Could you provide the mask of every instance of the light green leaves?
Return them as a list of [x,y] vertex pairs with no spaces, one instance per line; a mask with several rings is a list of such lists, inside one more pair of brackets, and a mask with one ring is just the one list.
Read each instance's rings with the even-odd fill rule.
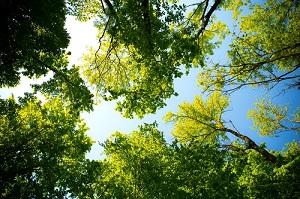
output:
[[[285,131],[299,131],[299,124],[293,120],[289,120],[288,113],[288,107],[286,106],[275,105],[270,102],[271,101],[265,100],[261,100],[256,103],[256,107],[254,110],[250,110],[248,114],[248,117],[252,119],[253,123],[255,129],[258,130],[260,134],[264,136],[271,135],[275,135],[280,132]],[[297,118],[297,114],[296,112],[296,116]]]
[[250,3],[248,6],[249,12],[243,15],[238,14],[240,8],[249,3],[246,1],[228,1],[224,3],[225,9],[233,10],[238,26],[238,30],[231,30],[232,42],[228,51],[229,63],[218,63],[213,66],[209,66],[200,72],[199,79],[199,83],[203,88],[204,91],[222,91],[228,93],[236,91],[245,86],[254,86],[263,85],[272,88],[280,82],[285,81],[291,82],[289,88],[296,87],[299,76],[296,71],[299,70],[300,40],[299,31],[295,28],[299,26],[300,12],[299,5],[288,0],[280,1],[269,0],[264,3],[258,4]]
[[201,16],[206,14],[203,6],[195,11],[196,14],[188,14],[185,17],[185,6],[175,2],[171,3],[164,1],[112,1],[106,0],[103,7],[104,13],[100,12],[95,24],[99,31],[99,50],[91,49],[84,57],[84,63],[81,71],[96,93],[105,100],[117,100],[117,105],[116,109],[121,112],[123,116],[131,118],[135,116],[142,117],[146,114],[151,113],[155,113],[157,109],[166,105],[165,100],[177,94],[174,90],[173,83],[174,79],[180,77],[192,67],[204,66],[205,56],[213,53],[213,49],[218,46],[227,32],[225,25],[219,22],[211,24],[206,31],[202,31],[201,35],[197,35],[197,31],[202,28]]
[[[41,198],[45,195],[49,197],[56,197],[70,193],[76,194],[75,187],[82,187],[81,183],[72,180],[71,176],[75,174],[69,171],[74,167],[85,169],[85,158],[86,152],[90,150],[93,141],[86,135],[87,128],[84,122],[79,119],[77,113],[72,111],[72,109],[65,107],[61,99],[56,98],[43,103],[32,97],[28,96],[20,100],[20,105],[14,99],[0,100],[0,122],[0,151],[2,163],[0,167],[1,179],[3,183],[0,187],[2,197],[20,198],[21,196]],[[58,187],[62,192],[56,192]],[[78,173],[76,175],[83,175]]]
[[[123,197],[150,198],[161,193],[170,191],[164,189],[167,175],[163,169],[167,167],[168,161],[168,151],[166,142],[163,137],[162,133],[156,129],[156,124],[146,124],[139,127],[139,130],[135,131],[128,135],[117,132],[115,133],[103,144],[105,153],[107,157],[104,162],[107,166],[104,177],[100,180],[107,186],[107,191],[104,195],[108,198],[115,196]],[[102,186],[97,188],[101,190]]]
[[90,91],[87,87],[85,82],[80,76],[78,67],[74,66],[70,69],[66,69],[66,63],[60,62],[65,68],[56,71],[53,77],[47,81],[39,85],[37,84],[33,85],[35,93],[40,92],[48,98],[58,97],[63,100],[65,106],[72,107],[74,111],[78,112],[83,111],[92,111],[94,103],[93,100],[93,96]]
[[281,127],[281,123],[286,119],[287,115],[287,111],[288,111],[286,106],[278,106],[274,105],[270,102],[265,100],[262,100],[256,103],[256,109],[254,110],[249,111],[248,115],[253,121],[256,130],[257,129],[258,130],[260,134],[265,136],[268,135],[272,135],[276,132],[285,129]]
[[229,56],[231,61],[230,66],[230,76],[234,78],[240,83],[255,82],[260,82],[268,84],[272,84],[274,82],[283,80],[281,75],[287,72],[296,70],[299,66],[299,55],[300,51],[299,44],[300,37],[299,32],[294,28],[299,26],[300,11],[298,4],[295,4],[290,1],[277,1],[271,0],[262,5],[258,4],[253,7],[251,14],[241,17],[240,27],[241,31],[234,39],[229,52]]
[[205,100],[200,96],[196,96],[193,103],[184,103],[180,105],[177,113],[168,113],[165,118],[166,122],[175,121],[173,135],[179,140],[184,143],[194,140],[198,140],[215,141],[220,135],[224,135],[223,133],[218,131],[218,129],[222,129],[224,127],[223,124],[222,115],[227,107],[229,102],[227,97],[220,94],[220,92],[214,92]]
[[232,13],[233,19],[237,20],[241,15],[241,13],[243,9],[247,5],[249,5],[249,0],[226,0],[228,1],[224,1],[223,5],[225,9],[225,10],[229,10],[233,12]]

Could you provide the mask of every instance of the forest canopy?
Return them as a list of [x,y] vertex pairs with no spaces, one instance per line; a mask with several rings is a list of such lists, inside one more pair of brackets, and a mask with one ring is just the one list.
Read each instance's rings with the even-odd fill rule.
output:
[[[296,0],[269,0],[258,2],[247,0],[202,0],[198,1],[154,0],[59,0],[49,1],[27,0],[2,0],[0,4],[0,88],[12,88],[22,84],[21,77],[35,78],[47,77],[43,83],[33,83],[31,92],[27,92],[21,97],[11,96],[7,98],[0,96],[0,198],[170,198],[300,198],[300,151],[299,140],[287,142],[285,149],[275,151],[267,148],[266,144],[257,142],[252,133],[237,129],[236,122],[231,120],[229,110],[232,94],[239,93],[243,88],[263,89],[267,92],[277,89],[280,95],[299,92],[300,38],[300,3]],[[86,157],[95,142],[88,134],[89,129],[82,117],[83,113],[93,111],[99,101],[116,101],[116,109],[125,118],[142,118],[166,106],[167,100],[180,94],[175,90],[174,81],[187,75],[195,67],[199,71],[197,82],[200,94],[191,102],[182,102],[176,110],[165,113],[164,120],[172,126],[172,140],[168,141],[156,122],[141,125],[131,132],[113,132],[105,142],[99,143],[103,149],[103,158],[91,160]],[[296,134],[299,138],[300,126],[300,108],[276,103],[269,98],[258,100],[248,114],[258,135],[265,137],[279,136],[286,132]],[[71,53],[67,51],[70,38],[65,26],[66,16],[72,16],[81,22],[93,20],[98,32],[98,47],[87,49],[80,62],[74,65],[68,64]],[[210,59],[217,49],[223,51],[224,63]],[[231,13],[233,25],[218,16],[223,12]],[[231,41],[227,48],[222,42],[226,39]]]

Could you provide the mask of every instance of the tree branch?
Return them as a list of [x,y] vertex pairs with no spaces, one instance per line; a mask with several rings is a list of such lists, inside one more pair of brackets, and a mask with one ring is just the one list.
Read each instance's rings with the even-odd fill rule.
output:
[[272,154],[270,153],[265,149],[261,147],[260,147],[251,139],[249,137],[242,134],[237,131],[224,127],[225,128],[218,129],[218,130],[230,133],[236,137],[241,139],[242,140],[246,143],[248,148],[256,151],[262,155],[266,160],[274,164],[277,162],[277,158]]
[[212,6],[207,13],[203,18],[201,27],[198,32],[196,36],[197,37],[201,36],[200,35],[205,29],[208,24],[209,21],[213,13],[218,7],[221,2],[221,0],[215,0],[214,4]]

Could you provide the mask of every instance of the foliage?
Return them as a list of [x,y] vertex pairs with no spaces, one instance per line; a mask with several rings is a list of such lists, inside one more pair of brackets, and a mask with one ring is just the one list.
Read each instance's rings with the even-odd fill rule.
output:
[[[103,164],[101,176],[94,184],[96,197],[103,198],[218,198],[281,198],[285,197],[294,198],[300,195],[297,190],[299,183],[299,161],[300,149],[298,143],[293,143],[289,145],[287,150],[276,154],[280,160],[280,164],[274,164],[264,159],[256,150],[235,151],[224,148],[220,148],[220,143],[207,143],[196,141],[182,144],[176,140],[171,144],[167,144],[163,138],[162,133],[157,130],[156,124],[146,124],[129,134],[124,134],[117,132],[103,144],[106,156],[102,162]],[[243,147],[236,143],[236,147]]]
[[271,164],[265,161],[257,152],[253,151],[249,151],[243,155],[239,153],[233,155],[234,159],[231,159],[227,166],[232,168],[232,172],[236,175],[237,179],[238,186],[242,194],[242,198],[286,198],[295,198],[299,197],[299,192],[296,190],[299,185],[299,144],[293,143],[289,145],[287,150],[282,152],[278,153],[278,157],[284,158],[284,161],[277,165]]
[[[27,94],[17,102],[14,98],[0,99],[0,198],[167,198],[299,198],[300,170],[300,143],[290,143],[285,151],[269,151],[264,144],[258,145],[247,132],[240,132],[231,120],[226,121],[223,116],[229,105],[229,93],[247,85],[266,85],[271,88],[279,82],[298,79],[299,57],[299,5],[297,1],[271,0],[255,5],[248,1],[218,0],[204,0],[188,6],[177,1],[145,0],[111,0],[25,1],[6,0],[0,2],[1,19],[0,44],[0,87],[17,85],[21,76],[37,77],[54,72],[49,81],[33,86],[34,94]],[[86,135],[87,127],[80,117],[81,112],[93,110],[93,96],[90,89],[105,100],[118,100],[117,109],[126,117],[142,117],[164,106],[166,99],[177,94],[174,89],[173,81],[189,71],[193,67],[202,67],[198,82],[207,91],[215,91],[206,97],[196,96],[192,103],[181,103],[176,113],[167,113],[165,120],[174,124],[172,143],[168,143],[156,124],[144,124],[130,134],[116,132],[102,144],[106,157],[96,161],[86,159],[86,154],[94,142]],[[64,50],[68,44],[68,35],[64,28],[65,16],[67,12],[84,21],[94,18],[98,29],[99,49],[92,49],[84,55],[83,66],[68,66],[68,54]],[[257,131],[264,136],[276,135],[282,131],[299,131],[299,109],[290,119],[287,106],[275,105],[266,100],[260,100],[249,114]],[[207,58],[222,41],[229,32],[225,24],[214,19],[214,12],[220,8],[233,11],[233,16],[239,25],[238,32],[231,32],[232,43],[228,52],[229,65],[217,64],[213,66],[208,65]],[[47,98],[43,102],[34,97],[39,91]],[[251,10],[246,14],[241,13],[245,5]],[[296,80],[290,87],[300,85]]]
[[202,143],[197,141],[193,141],[188,144],[175,146],[174,154],[173,154],[175,161],[173,164],[175,184],[174,187],[176,187],[178,191],[178,198],[238,198],[240,195],[237,185],[235,181],[235,176],[231,174],[231,171],[225,167],[227,163],[226,159],[227,153],[226,151],[220,151],[217,144]]
[[299,78],[297,71],[299,67],[299,57],[300,49],[299,42],[300,38],[299,31],[295,28],[299,26],[300,13],[299,4],[292,1],[285,0],[283,1],[269,0],[264,3],[252,5],[248,7],[250,10],[249,14],[238,17],[239,32],[233,32],[233,41],[228,52],[230,61],[228,65],[223,65],[217,64],[208,71],[203,71],[198,78],[202,81],[198,82],[203,86],[205,90],[224,90],[214,86],[221,84],[226,87],[224,91],[229,92],[235,91],[244,86],[249,85],[265,85],[271,88],[282,81],[289,80],[295,80],[289,87],[297,86],[299,83],[297,79]]
[[59,198],[68,195],[78,188],[83,186],[81,181],[75,181],[76,178],[83,178],[84,172],[89,162],[85,160],[85,154],[91,148],[92,142],[90,138],[85,135],[87,127],[78,116],[73,114],[71,109],[65,107],[61,100],[57,98],[50,100],[44,104],[33,97],[28,96],[20,99],[20,103],[18,103],[12,98],[0,101],[0,125],[0,129],[1,173],[0,177],[1,181],[1,198]]
[[217,130],[224,127],[222,116],[229,103],[227,96],[222,96],[220,92],[215,92],[204,101],[201,96],[196,96],[193,103],[182,103],[179,107],[179,111],[175,114],[170,112],[166,114],[165,120],[169,122],[174,121],[175,122],[174,127],[173,134],[177,139],[183,143],[193,141],[191,140],[196,140],[200,141],[204,139],[215,142],[217,138],[221,135],[225,136],[225,134]]
[[57,97],[63,100],[65,105],[72,106],[74,111],[78,112],[85,111],[89,111],[93,110],[93,106],[94,104],[93,100],[93,96],[90,91],[87,87],[84,81],[80,76],[78,66],[77,68],[74,64],[71,69],[67,69],[68,62],[65,56],[60,59],[57,59],[54,66],[60,66],[60,70],[53,69],[55,72],[52,78],[47,81],[40,84],[31,85],[34,89],[34,93],[41,92],[44,96]]
[[[246,149],[252,149],[259,153],[267,160],[273,163],[277,162],[276,158],[273,154],[268,152],[264,147],[258,145],[249,137],[244,133],[239,132],[236,128],[233,122],[230,119],[228,122],[223,119],[223,113],[225,112],[228,105],[228,98],[219,92],[214,92],[205,101],[197,96],[193,103],[183,103],[181,106],[180,104],[178,113],[168,113],[165,118],[167,122],[171,121],[175,122],[173,131],[173,135],[177,138],[183,143],[187,143],[192,142],[195,140],[207,143],[218,143],[223,140],[225,141],[227,137],[226,133],[228,133],[244,143]],[[225,145],[232,150],[244,150],[232,144]],[[229,123],[231,127],[227,124]]]
[[59,96],[63,99],[70,101],[74,104],[75,109],[88,111],[92,110],[93,106],[92,96],[79,74],[78,70],[75,66],[68,70],[68,57],[69,53],[65,53],[65,49],[69,43],[69,36],[65,29],[66,6],[64,0],[46,1],[17,1],[3,0],[0,5],[1,18],[0,45],[0,87],[10,87],[18,85],[21,76],[37,77],[54,74],[52,79],[42,85],[36,85],[36,89],[41,91],[45,94],[53,96]]
[[103,144],[106,157],[103,163],[107,166],[103,177],[100,186],[97,187],[103,190],[101,196],[103,198],[110,198],[114,197],[119,198],[153,198],[153,196],[157,196],[163,194],[164,197],[170,196],[171,192],[168,182],[166,180],[168,174],[163,170],[169,165],[169,160],[167,159],[168,153],[167,145],[163,137],[162,133],[155,128],[155,124],[149,125],[145,124],[144,126],[141,126],[139,130],[133,132],[129,135],[122,134],[117,132]]
[[[219,1],[215,2],[209,12],[207,4],[211,1],[205,1],[194,9],[190,14],[184,15],[186,11],[186,6],[175,2],[161,1],[113,1],[105,0],[98,4],[93,1],[82,1],[77,4],[72,1],[69,2],[74,7],[79,7],[79,12],[73,13],[83,20],[87,19],[92,16],[96,17],[96,26],[99,31],[99,45],[98,49],[92,49],[85,55],[83,69],[83,73],[91,85],[95,88],[96,92],[106,100],[111,100],[118,99],[117,110],[123,113],[125,117],[132,117],[136,115],[141,117],[148,113],[153,113],[159,108],[165,106],[165,99],[178,94],[174,91],[173,84],[174,79],[182,76],[184,72],[188,73],[189,69],[193,67],[203,66],[205,61],[205,56],[212,53],[212,49],[219,45],[220,41],[212,41],[217,36],[224,37],[225,26],[221,23],[217,23],[209,27],[204,31],[213,12],[218,7]],[[98,6],[98,9],[93,9],[91,5]],[[89,8],[84,11],[83,8]]]
[[253,121],[255,129],[257,129],[261,135],[273,135],[282,131],[300,131],[299,127],[300,128],[298,123],[294,121],[288,119],[288,110],[287,106],[281,106],[272,104],[270,101],[262,100],[256,103],[256,109],[252,110],[249,111],[248,115]]
[[19,82],[21,74],[22,75],[30,77],[38,77],[46,74],[51,69],[47,66],[52,66],[56,59],[63,53],[69,42],[69,37],[64,27],[66,10],[64,1],[62,0],[49,1],[29,0],[22,1],[12,0],[3,0],[0,4],[1,21],[0,36],[0,87],[7,86],[16,86]]
[[103,169],[102,177],[96,184],[98,196],[102,198],[155,198],[158,196],[161,198],[213,198],[224,195],[229,197],[229,191],[233,191],[234,185],[223,186],[224,184],[229,183],[233,176],[227,174],[227,170],[222,170],[225,160],[223,152],[218,150],[215,145],[202,145],[198,142],[187,145],[176,144],[168,145],[162,136],[162,133],[157,130],[155,124],[145,124],[135,131],[128,135],[117,132],[109,139],[105,142],[104,147],[106,157],[103,161],[104,166]]

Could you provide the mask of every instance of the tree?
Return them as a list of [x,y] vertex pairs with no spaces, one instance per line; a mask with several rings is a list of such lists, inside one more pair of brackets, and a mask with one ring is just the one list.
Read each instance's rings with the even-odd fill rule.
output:
[[77,15],[79,19],[84,20],[94,17],[96,18],[96,26],[99,30],[99,45],[98,49],[92,49],[85,57],[85,63],[83,67],[83,72],[86,78],[95,89],[98,94],[106,100],[111,100],[118,99],[117,109],[126,117],[132,117],[136,115],[141,117],[148,113],[153,113],[159,108],[165,106],[165,99],[178,94],[174,91],[173,84],[173,80],[182,76],[184,71],[188,72],[190,68],[204,65],[205,56],[212,53],[212,49],[220,43],[212,40],[218,35],[222,37],[225,26],[219,23],[207,28],[210,19],[214,11],[221,5],[221,1],[213,1],[205,0],[197,4],[190,5],[190,7],[196,7],[190,14],[184,15],[188,6],[180,4],[176,2],[160,1],[150,1],[146,0],[142,1],[112,1],[108,0],[98,1],[83,1],[77,2],[70,0],[71,13]]
[[235,183],[231,182],[235,176],[228,173],[228,170],[222,170],[226,162],[226,151],[220,151],[216,145],[202,145],[198,142],[194,142],[187,145],[183,145],[175,142],[171,145],[167,144],[163,137],[161,132],[157,130],[156,124],[145,124],[136,131],[132,131],[130,135],[117,132],[103,144],[106,156],[103,162],[103,172],[100,179],[95,184],[97,196],[103,198],[181,198],[214,198],[223,196],[238,195],[231,192],[237,188]]
[[[299,143],[291,143],[286,151],[274,153],[267,150],[264,145],[259,146],[245,133],[243,134],[236,129],[232,121],[227,122],[222,118],[228,104],[228,98],[220,94],[220,92],[215,92],[205,100],[198,96],[195,99],[193,103],[184,103],[180,105],[177,113],[168,113],[165,120],[174,122],[173,134],[183,146],[183,151],[187,149],[195,150],[194,157],[205,156],[196,163],[197,172],[201,167],[198,166],[208,161],[204,171],[201,175],[202,182],[204,179],[206,189],[197,193],[205,194],[208,186],[213,185],[211,189],[208,189],[208,195],[221,194],[223,198],[232,196],[230,190],[237,194],[233,197],[258,198],[267,198],[296,197],[300,195],[297,189],[300,180],[295,180],[300,174],[298,167],[299,163]],[[252,110],[250,114],[259,130],[262,135],[271,135],[277,133],[281,130],[298,131],[300,126],[296,127],[281,126],[280,122],[288,116],[282,116],[282,108],[264,102],[263,110],[260,103],[257,110]],[[183,153],[181,158],[184,158],[184,168],[188,168],[187,171],[192,171],[194,160],[188,153]],[[207,173],[214,173],[215,168],[217,172],[216,181],[211,180],[212,176],[206,182]],[[215,193],[213,188],[218,186],[220,182],[223,187],[227,187],[229,190],[225,190],[219,189]],[[232,135],[236,138],[233,140],[228,140],[227,133]],[[223,171],[227,171],[224,175],[230,179],[221,177]],[[190,178],[197,178],[197,174],[193,173]],[[196,186],[194,190],[201,190],[201,187]],[[191,186],[187,186],[185,190],[191,190]],[[213,152],[204,152],[210,148]],[[190,181],[190,183],[194,183],[194,179]],[[209,196],[201,196],[205,198]],[[261,120],[262,116],[265,119]]]
[[48,1],[30,0],[19,1],[15,0],[3,0],[0,4],[1,21],[0,42],[0,87],[7,86],[14,86],[18,84],[21,75],[32,77],[34,76],[39,77],[48,73],[48,71],[52,71],[52,65],[63,53],[69,42],[69,37],[64,27],[65,22],[66,8],[65,4],[63,0]]
[[99,194],[98,197],[105,198],[152,198],[154,197],[169,198],[173,195],[169,183],[172,179],[169,178],[167,168],[168,166],[172,166],[169,161],[167,144],[163,137],[162,133],[156,129],[156,124],[146,124],[139,127],[139,130],[133,132],[129,135],[123,134],[119,132],[114,133],[111,138],[106,141],[103,145],[106,157],[102,163],[105,165],[101,181],[96,185]]
[[18,104],[14,98],[0,101],[0,150],[1,154],[0,181],[1,198],[60,198],[78,194],[85,186],[89,181],[83,179],[85,175],[89,175],[88,178],[93,179],[92,165],[98,164],[85,159],[86,152],[90,150],[92,143],[91,139],[85,134],[87,128],[83,121],[75,114],[71,108],[65,106],[58,97],[43,103],[35,98],[28,96],[20,99]]
[[[232,175],[238,191],[239,197],[250,198],[274,198],[289,197],[294,198],[300,196],[296,190],[300,182],[293,177],[299,176],[299,170],[297,169],[299,144],[294,143],[290,145],[288,150],[284,152],[269,152],[264,145],[259,146],[250,138],[248,133],[238,131],[231,120],[227,121],[222,117],[228,105],[229,95],[221,95],[222,92],[228,94],[248,85],[266,85],[272,88],[282,81],[289,80],[297,80],[298,76],[297,71],[299,64],[298,32],[295,28],[299,20],[299,3],[287,1],[271,1],[250,7],[250,14],[239,18],[240,34],[233,34],[233,41],[228,52],[230,59],[229,65],[217,64],[213,67],[207,66],[200,72],[198,81],[205,92],[209,90],[210,94],[205,101],[201,96],[196,96],[194,102],[181,104],[177,113],[170,113],[166,114],[166,120],[174,122],[173,135],[183,144],[187,146],[195,142],[199,142],[203,145],[209,144],[219,144],[220,150],[225,150],[229,152],[226,157],[227,163],[225,167]],[[287,107],[273,104],[266,100],[261,100],[256,105],[256,109],[250,111],[249,116],[253,121],[255,127],[261,135],[266,136],[276,135],[283,131],[290,131],[299,132],[298,110],[291,119]],[[235,140],[228,140],[227,134],[234,136]],[[297,86],[299,82],[293,82],[289,87]],[[237,12],[240,6],[230,8]],[[288,155],[292,150],[293,156],[291,160]]]
[[[179,111],[176,113],[169,113],[165,116],[166,121],[171,121],[175,122],[173,134],[176,137],[184,143],[189,142],[195,140],[206,142],[210,142],[214,143],[219,141],[221,137],[223,139],[227,138],[226,133],[229,133],[238,139],[245,143],[246,149],[252,149],[256,151],[262,155],[265,159],[273,163],[276,163],[276,157],[271,153],[262,147],[257,145],[253,140],[244,134],[240,133],[235,127],[231,120],[229,124],[233,125],[229,128],[226,124],[227,122],[223,118],[223,113],[225,112],[228,105],[228,97],[222,96],[220,92],[215,92],[204,101],[201,97],[196,97],[193,103],[185,103],[179,106]],[[231,145],[225,146],[236,150],[236,146],[229,144]]]
[[58,96],[70,102],[80,111],[82,110],[89,111],[93,109],[93,104],[92,95],[80,75],[77,67],[68,68],[68,54],[65,50],[69,43],[69,36],[65,29],[66,6],[64,1],[60,0],[52,1],[15,1],[3,0],[0,5],[1,18],[0,45],[0,87],[8,86],[9,87],[18,85],[21,76],[38,77],[45,75],[49,75],[53,72],[53,78],[41,85],[35,85],[35,92],[41,91],[45,95]]
[[[265,84],[271,87],[284,80],[296,80],[299,66],[299,34],[296,28],[299,24],[299,3],[295,1],[280,1],[270,0],[254,6],[246,1],[218,0],[204,0],[188,6],[175,1],[145,0],[140,1],[100,0],[73,0],[48,2],[7,0],[0,3],[2,13],[1,28],[0,71],[0,86],[15,86],[22,75],[31,77],[45,75],[50,71],[54,73],[50,80],[34,87],[34,94],[27,94],[17,101],[12,97],[6,100],[0,99],[0,193],[3,198],[181,198],[299,198],[300,170],[300,143],[290,143],[285,151],[271,152],[263,145],[258,145],[247,132],[240,132],[231,120],[226,121],[223,116],[229,104],[229,96],[225,95],[244,86]],[[87,83],[105,100],[118,100],[117,108],[126,117],[143,116],[165,105],[165,100],[176,93],[173,87],[174,79],[180,77],[191,68],[199,66],[204,67],[198,81],[207,91],[214,91],[205,99],[196,95],[194,102],[181,104],[177,113],[168,113],[165,120],[174,122],[173,134],[175,138],[173,143],[167,143],[156,124],[144,124],[130,134],[116,132],[103,144],[105,155],[104,160],[94,161],[85,158],[86,153],[91,147],[93,141],[86,135],[87,127],[80,118],[80,112],[93,110],[93,100]],[[68,36],[63,27],[66,11],[82,20],[96,19],[95,24],[99,31],[99,48],[91,50],[84,56],[84,65],[68,67],[67,55],[64,51],[68,42]],[[276,105],[266,100],[260,100],[249,114],[258,132],[264,136],[272,136],[284,131],[299,131],[299,109],[291,119],[287,106]],[[218,20],[211,24],[215,11],[220,8],[229,9],[237,19],[240,31],[233,34],[233,41],[228,52],[230,59],[228,65],[209,66],[206,59],[221,42],[228,32],[228,28]],[[245,5],[250,6],[250,13],[241,17],[240,10]],[[33,96],[39,91],[47,97],[43,102]],[[230,141],[228,134],[236,138]],[[298,85],[297,80],[292,86]]]
[[232,33],[232,43],[228,52],[229,59],[229,63],[224,65],[218,63],[214,66],[200,73],[199,83],[203,86],[204,90],[221,90],[230,93],[248,85],[256,86],[261,85],[265,85],[271,88],[275,86],[279,83],[285,81],[289,83],[288,89],[299,85],[299,74],[298,72],[300,60],[300,38],[299,31],[295,28],[299,26],[300,16],[299,2],[285,0],[283,1],[269,0],[263,3],[247,5],[250,10],[247,15],[236,15],[239,31]]
[[240,151],[232,151],[228,159],[228,163],[226,166],[226,168],[231,170],[232,175],[234,175],[236,180],[239,191],[241,194],[240,198],[295,198],[299,197],[298,187],[299,185],[299,174],[300,176],[299,167],[299,143],[290,143],[287,147],[287,149],[276,154],[279,160],[280,164],[272,164],[264,159],[257,151],[250,150],[245,153],[240,153]]
[[239,190],[236,176],[227,165],[230,154],[228,151],[223,150],[219,150],[218,142],[214,144],[208,143],[202,143],[198,141],[192,141],[188,143],[175,143],[172,145],[173,151],[170,158],[174,160],[173,165],[174,174],[172,178],[175,182],[173,186],[175,190],[177,198],[240,198],[242,193]]
[[278,162],[275,164],[264,158],[259,152],[252,149],[246,150],[242,144],[237,142],[231,145],[240,150],[231,150],[230,148],[221,146],[225,143],[219,142],[212,143],[199,140],[194,140],[187,142],[181,142],[175,139],[170,145],[163,139],[162,134],[157,128],[157,124],[145,124],[129,134],[117,132],[103,144],[106,156],[102,161],[102,168],[99,179],[94,182],[95,192],[95,198],[192,198],[279,198],[286,197],[293,198],[298,196],[297,188],[299,184],[299,158],[300,152],[299,144],[295,143],[289,144],[287,150],[275,153]]
[[55,75],[47,81],[40,84],[36,84],[32,85],[35,94],[39,92],[45,96],[58,97],[63,100],[64,104],[71,106],[74,108],[73,110],[78,112],[78,115],[82,111],[92,111],[94,105],[93,96],[90,91],[86,85],[85,81],[80,77],[79,68],[74,65],[69,69],[67,69],[68,62],[66,57],[62,58],[64,59],[57,60],[56,65],[65,66],[60,70],[55,70]]
[[294,131],[299,133],[300,131],[300,126],[298,118],[297,120],[297,115],[299,115],[299,110],[295,112],[294,117],[290,119],[288,112],[288,106],[284,106],[276,105],[273,104],[269,101],[263,99],[256,103],[256,109],[252,110],[250,110],[248,114],[249,116],[253,121],[254,127],[259,131],[260,135],[267,136],[277,135],[278,133],[286,131]]

